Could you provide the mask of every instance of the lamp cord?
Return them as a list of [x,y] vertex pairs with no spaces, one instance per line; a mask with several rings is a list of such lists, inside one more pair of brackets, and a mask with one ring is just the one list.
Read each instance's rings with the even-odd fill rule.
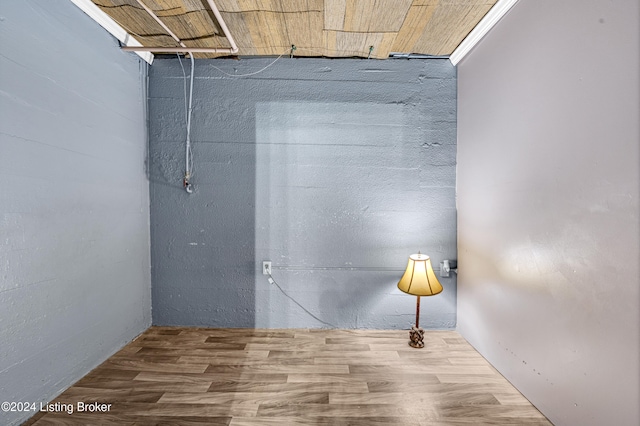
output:
[[270,273],[268,280],[270,284],[274,284],[284,296],[288,298],[310,316],[319,322],[328,326],[332,328],[337,329],[338,327],[334,325],[319,318],[308,310],[292,297],[284,291],[274,279]]

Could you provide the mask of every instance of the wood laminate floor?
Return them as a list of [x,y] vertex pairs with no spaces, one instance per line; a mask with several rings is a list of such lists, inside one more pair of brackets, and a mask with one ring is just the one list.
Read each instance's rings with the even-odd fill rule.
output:
[[[408,347],[408,331],[212,329],[152,327],[51,402],[74,407],[74,413],[60,412],[37,413],[26,425],[224,425],[237,426],[260,425],[349,425],[358,426],[395,425],[551,425],[549,421],[535,408],[455,331],[426,331],[424,350]],[[77,412],[78,402],[111,404],[107,412]]]

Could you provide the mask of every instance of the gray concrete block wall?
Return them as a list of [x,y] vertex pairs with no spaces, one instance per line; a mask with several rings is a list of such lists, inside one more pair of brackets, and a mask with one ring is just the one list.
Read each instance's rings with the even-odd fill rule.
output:
[[[133,54],[120,52],[114,39],[69,1],[11,1],[0,3],[0,397],[0,401],[47,402],[148,327],[151,321],[148,181],[145,174],[146,146],[145,66]],[[18,424],[35,413],[0,412],[0,425]]]
[[[410,254],[419,250],[432,256],[436,267],[442,259],[456,259],[455,169],[456,165],[456,72],[448,60],[343,60],[283,58],[255,76],[236,78],[227,76],[253,73],[272,63],[273,57],[235,60],[196,60],[192,126],[195,192],[189,196],[182,187],[185,135],[184,76],[177,58],[157,59],[150,71],[150,161],[153,324],[240,327],[328,327],[327,323],[342,328],[408,328],[415,318],[415,298],[396,289]],[[454,328],[456,321],[456,276],[442,279],[444,294],[422,300],[422,326],[432,328]],[[261,274],[261,260],[272,260],[274,280],[294,299],[324,323],[312,317],[283,294]],[[185,72],[189,74],[189,61],[184,60]]]

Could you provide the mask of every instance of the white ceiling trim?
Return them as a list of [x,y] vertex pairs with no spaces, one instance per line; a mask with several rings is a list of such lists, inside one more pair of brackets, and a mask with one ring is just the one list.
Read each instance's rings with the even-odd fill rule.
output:
[[489,11],[449,57],[450,61],[455,67],[472,49],[497,23],[515,4],[519,0],[498,0]]
[[[129,34],[115,21],[90,0],[69,0],[82,10],[90,17],[126,46],[139,47],[143,45]],[[150,65],[153,61],[154,55],[149,52],[137,52],[138,55]]]

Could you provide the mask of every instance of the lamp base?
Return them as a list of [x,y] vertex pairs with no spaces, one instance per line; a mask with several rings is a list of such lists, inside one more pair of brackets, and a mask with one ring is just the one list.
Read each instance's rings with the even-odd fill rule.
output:
[[414,348],[424,348],[424,331],[421,327],[417,327],[413,325],[409,333],[410,337],[409,345]]

